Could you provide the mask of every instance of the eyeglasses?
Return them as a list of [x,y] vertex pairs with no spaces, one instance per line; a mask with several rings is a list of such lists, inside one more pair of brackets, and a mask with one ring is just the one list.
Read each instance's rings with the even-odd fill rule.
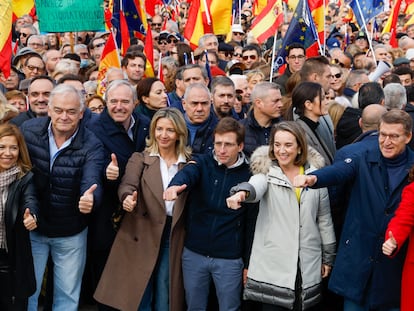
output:
[[20,33],[20,36],[26,37],[30,35],[25,33]]
[[242,54],[240,53],[233,53],[233,56],[238,57],[242,57]]
[[152,23],[151,25],[155,27],[160,27],[163,25],[160,23]]
[[226,57],[230,57],[234,54],[232,52],[226,51],[227,52],[223,52],[225,56]]
[[179,41],[176,39],[167,39],[167,41],[169,44],[174,43],[175,44]]
[[31,42],[31,43],[27,45],[32,46],[39,47],[43,46],[45,45],[41,43]]
[[101,105],[97,107],[89,107],[89,109],[93,112],[98,112],[96,111],[102,112],[104,110],[105,106]]
[[233,35],[236,36],[242,36],[245,34],[237,32],[233,32]]
[[238,94],[235,96],[238,101],[242,101],[242,95]]
[[246,55],[242,57],[244,61],[245,59],[245,61],[248,60],[250,57],[250,60],[256,60],[257,58],[257,56],[255,55]]
[[163,40],[162,41],[158,41],[158,45],[166,45],[169,43],[167,41]]
[[338,60],[339,59],[333,59],[332,62],[334,64],[336,64],[343,68],[346,68],[346,65]]
[[287,57],[289,58],[287,59],[294,60],[303,60],[305,57],[305,55],[291,55]]
[[31,65],[27,65],[26,67],[31,71],[39,71],[39,72],[44,70],[44,67],[39,67]]
[[99,43],[93,46],[94,50],[96,48],[100,48],[104,46],[106,44],[104,43]]
[[343,75],[340,73],[336,73],[338,74],[334,74],[331,76],[335,78],[338,79]]
[[379,139],[383,141],[384,141],[388,138],[390,141],[394,142],[398,141],[398,139],[403,135],[395,134],[388,134],[381,132],[379,132]]

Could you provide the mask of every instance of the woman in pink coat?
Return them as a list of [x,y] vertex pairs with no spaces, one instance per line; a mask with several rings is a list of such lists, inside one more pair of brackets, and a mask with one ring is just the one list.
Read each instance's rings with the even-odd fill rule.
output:
[[408,250],[403,270],[402,283],[401,311],[410,311],[414,310],[414,244],[414,171],[414,167],[412,167],[409,174],[409,180],[412,182],[404,188],[401,201],[393,219],[389,222],[384,243],[382,249],[384,254],[393,257],[400,250],[407,238],[410,238],[411,242],[409,243]]

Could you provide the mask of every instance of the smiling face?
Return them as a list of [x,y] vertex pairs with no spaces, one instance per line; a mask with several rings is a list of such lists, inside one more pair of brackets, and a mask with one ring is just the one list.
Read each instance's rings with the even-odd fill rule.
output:
[[134,99],[132,91],[127,85],[120,85],[115,87],[107,92],[107,107],[108,113],[113,120],[117,123],[121,123],[125,128],[129,128],[130,120],[131,116],[135,107]]
[[51,120],[52,126],[52,130],[55,136],[59,136],[70,137],[77,130],[80,120],[83,115],[78,97],[73,93],[66,92],[66,94],[62,94],[62,96],[55,96],[53,102],[49,103],[48,113]]
[[160,150],[174,150],[176,145],[176,143],[178,140],[178,135],[175,128],[173,123],[170,119],[166,118],[161,118],[157,121],[155,129],[155,139],[157,143]]
[[295,136],[291,133],[287,131],[276,131],[274,139],[274,155],[279,165],[282,169],[287,168],[294,166],[295,159],[296,159],[300,150]]
[[383,122],[380,124],[379,135],[379,144],[380,150],[382,154],[385,158],[392,159],[396,157],[405,151],[406,145],[411,139],[412,133],[406,133],[402,124],[388,124]]
[[0,139],[0,172],[2,172],[14,166],[17,162],[19,155],[19,148],[17,140],[15,136],[5,136],[1,138]]

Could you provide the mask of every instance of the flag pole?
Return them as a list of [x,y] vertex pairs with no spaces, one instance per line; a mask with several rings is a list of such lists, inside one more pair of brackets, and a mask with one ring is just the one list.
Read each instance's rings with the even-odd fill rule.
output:
[[274,37],[274,40],[272,50],[271,68],[269,80],[271,83],[273,79],[274,66],[274,62],[276,55],[276,39],[278,30],[276,29]]
[[359,14],[360,14],[363,24],[363,28],[365,28],[365,33],[367,37],[369,46],[369,50],[371,50],[371,54],[375,64],[376,64],[376,59],[372,44],[372,37],[371,37],[366,24],[365,19],[360,6],[359,1],[356,1],[357,6]]

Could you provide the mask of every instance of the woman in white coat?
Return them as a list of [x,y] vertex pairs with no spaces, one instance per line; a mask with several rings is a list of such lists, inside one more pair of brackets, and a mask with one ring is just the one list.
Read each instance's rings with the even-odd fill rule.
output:
[[244,291],[244,298],[263,302],[263,310],[309,310],[317,305],[321,298],[321,280],[329,275],[335,256],[335,237],[331,216],[327,189],[297,189],[292,186],[294,176],[310,172],[324,165],[323,158],[313,149],[308,149],[304,130],[294,121],[285,121],[275,125],[271,133],[270,145],[261,147],[254,152],[251,159],[251,168],[254,174],[247,183],[239,184],[232,189],[234,194],[226,200],[229,208],[236,209],[240,207],[241,202],[255,202],[260,200],[260,206],[247,276],[247,281]]

